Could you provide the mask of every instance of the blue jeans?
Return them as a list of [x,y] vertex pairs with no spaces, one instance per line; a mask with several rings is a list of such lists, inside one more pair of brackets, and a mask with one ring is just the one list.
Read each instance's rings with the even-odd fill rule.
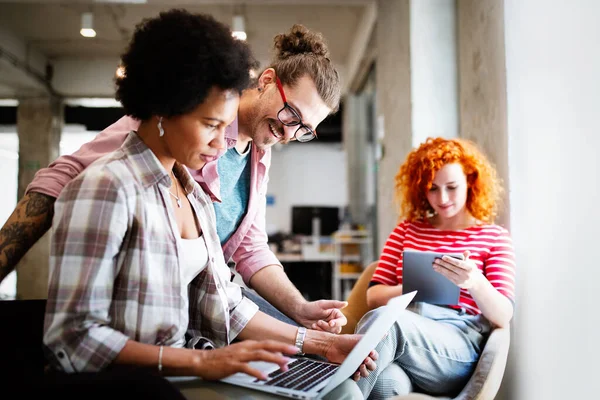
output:
[[[365,399],[387,398],[415,391],[436,395],[452,396],[458,393],[466,384],[475,368],[491,327],[488,321],[482,315],[476,316],[466,314],[461,310],[456,310],[424,303],[416,303],[403,311],[387,335],[376,348],[379,354],[376,371],[371,372],[370,377],[359,380],[358,385]],[[378,308],[364,315],[357,325],[356,333],[361,333],[367,330],[378,314]]]
[[296,322],[288,317],[276,308],[270,303],[262,297],[255,291],[251,289],[242,288],[242,292],[245,297],[249,299],[253,302],[258,306],[260,311],[276,319],[291,325],[296,326],[301,326]]

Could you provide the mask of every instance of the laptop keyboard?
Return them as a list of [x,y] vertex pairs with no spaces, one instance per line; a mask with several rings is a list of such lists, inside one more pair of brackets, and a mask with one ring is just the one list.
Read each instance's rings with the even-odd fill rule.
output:
[[[264,385],[273,386],[304,391],[308,391],[335,373],[339,366],[308,359],[298,359],[288,364],[288,370],[284,372],[280,369],[269,374],[270,379],[264,382]],[[254,382],[261,382],[258,379]]]

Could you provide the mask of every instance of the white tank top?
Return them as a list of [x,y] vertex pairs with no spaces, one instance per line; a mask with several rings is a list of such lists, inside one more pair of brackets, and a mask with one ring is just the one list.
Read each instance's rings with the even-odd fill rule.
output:
[[180,249],[181,280],[184,288],[206,267],[208,261],[208,254],[205,242],[202,236],[195,239],[184,239],[179,237]]

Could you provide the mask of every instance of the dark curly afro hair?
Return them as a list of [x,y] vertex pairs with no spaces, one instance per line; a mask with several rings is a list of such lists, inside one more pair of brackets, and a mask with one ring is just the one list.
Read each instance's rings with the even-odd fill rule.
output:
[[247,44],[232,37],[230,29],[210,16],[203,14],[193,14],[185,10],[173,9],[160,13],[156,18],[145,19],[137,25],[132,39],[126,51],[121,58],[124,74],[116,79],[116,99],[121,102],[126,114],[140,120],[146,120],[154,116],[172,117],[190,112],[205,100],[211,88],[216,86],[224,90],[235,90],[240,94],[250,83],[250,69],[257,65]]

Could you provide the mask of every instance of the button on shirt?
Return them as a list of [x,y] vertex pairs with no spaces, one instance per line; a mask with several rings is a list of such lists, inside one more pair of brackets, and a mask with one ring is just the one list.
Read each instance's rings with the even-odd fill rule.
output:
[[214,210],[210,199],[194,182],[185,168],[176,164],[174,170],[182,184],[204,235],[209,262],[189,285],[189,308],[182,292],[177,226],[168,192],[172,180],[149,148],[141,141],[135,132],[131,132],[119,150],[93,164],[65,187],[55,205],[54,230],[51,242],[49,288],[44,331],[44,342],[54,359],[55,366],[67,372],[98,371],[111,364],[129,339],[143,343],[180,347],[185,345],[185,331],[192,336],[204,336],[220,347],[231,342],[259,309],[256,305],[242,296],[240,287],[230,281],[230,272],[224,261],[216,231]]

